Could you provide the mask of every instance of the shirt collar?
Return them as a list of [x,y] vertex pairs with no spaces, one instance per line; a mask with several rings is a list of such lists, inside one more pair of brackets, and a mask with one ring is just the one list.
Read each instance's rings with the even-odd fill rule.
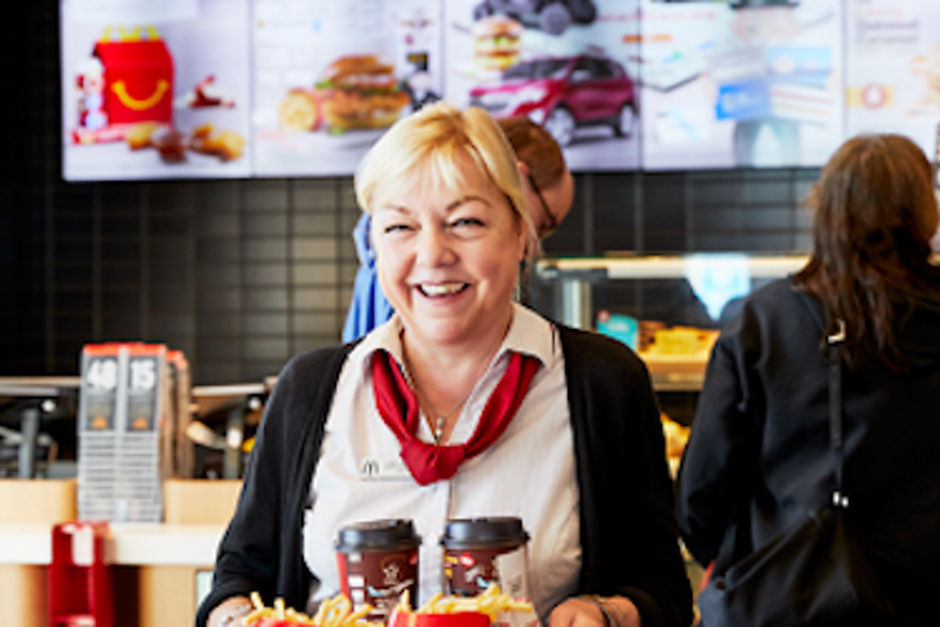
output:
[[[501,358],[510,350],[534,356],[545,366],[551,363],[555,338],[555,332],[550,322],[531,310],[517,303],[513,303],[513,314],[509,329],[496,354],[496,358]],[[362,368],[370,368],[371,356],[376,350],[384,350],[391,354],[403,370],[403,350],[401,341],[402,321],[396,312],[389,320],[366,335],[350,357],[361,359]]]

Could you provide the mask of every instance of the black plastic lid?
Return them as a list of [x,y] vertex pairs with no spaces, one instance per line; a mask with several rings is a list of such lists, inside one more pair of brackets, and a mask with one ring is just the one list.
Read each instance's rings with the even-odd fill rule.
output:
[[509,547],[521,545],[528,541],[529,537],[523,528],[521,519],[514,517],[491,517],[489,518],[454,519],[447,522],[443,535],[440,542],[445,548],[458,550],[463,549]]
[[384,519],[354,523],[345,527],[339,531],[335,549],[340,552],[353,552],[375,550],[397,550],[414,548],[420,546],[421,538],[415,534],[412,521],[405,519]]

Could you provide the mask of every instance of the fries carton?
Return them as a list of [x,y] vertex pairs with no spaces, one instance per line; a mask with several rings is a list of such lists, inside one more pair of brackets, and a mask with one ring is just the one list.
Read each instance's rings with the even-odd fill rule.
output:
[[462,612],[443,614],[425,614],[410,612],[395,612],[389,620],[388,627],[490,627],[491,621],[488,615],[478,612]]
[[491,584],[482,594],[471,597],[435,595],[416,611],[410,610],[410,598],[405,594],[393,611],[388,622],[388,627],[488,627],[492,625],[515,627],[537,627],[538,619],[530,602],[526,600],[516,599],[502,592],[497,584]]

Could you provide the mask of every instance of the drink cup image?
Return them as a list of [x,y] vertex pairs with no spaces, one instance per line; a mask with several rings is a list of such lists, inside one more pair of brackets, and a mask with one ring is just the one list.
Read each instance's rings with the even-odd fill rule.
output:
[[526,576],[526,544],[529,538],[519,518],[509,517],[492,517],[488,518],[456,519],[447,522],[441,541],[444,551],[445,576],[449,593],[458,596],[475,596],[485,591],[489,585],[496,584],[505,592],[515,598],[529,598]]
[[368,603],[375,608],[367,617],[370,621],[386,620],[402,594],[408,589],[411,600],[416,598],[418,577],[418,550],[422,539],[414,531],[412,520],[385,519],[355,523],[340,529],[335,547],[342,592],[349,598],[356,610]]

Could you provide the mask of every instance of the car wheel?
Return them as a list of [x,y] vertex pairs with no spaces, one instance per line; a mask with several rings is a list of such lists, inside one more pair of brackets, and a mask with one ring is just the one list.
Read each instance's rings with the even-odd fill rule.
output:
[[538,16],[539,28],[546,33],[553,35],[561,35],[572,22],[571,15],[566,7],[559,3],[554,3],[546,6],[542,9]]
[[568,0],[566,4],[569,11],[574,21],[581,24],[590,24],[596,19],[596,9],[593,0]]
[[618,114],[616,122],[614,126],[614,131],[617,136],[624,137],[630,136],[633,132],[636,122],[636,112],[632,104],[625,103]]
[[575,121],[571,113],[565,107],[559,106],[552,110],[546,119],[543,126],[550,133],[560,146],[566,146],[570,144],[573,139],[575,127]]

